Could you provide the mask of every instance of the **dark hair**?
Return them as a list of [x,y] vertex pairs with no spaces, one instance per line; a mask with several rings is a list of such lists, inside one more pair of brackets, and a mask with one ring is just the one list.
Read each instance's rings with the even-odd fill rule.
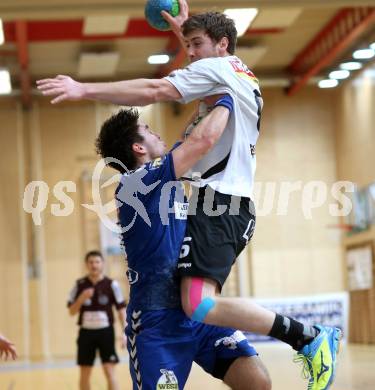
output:
[[224,37],[227,37],[229,41],[227,50],[230,54],[234,54],[236,46],[237,35],[237,31],[233,20],[229,18],[224,14],[219,12],[207,12],[191,16],[183,23],[182,28],[183,35],[186,36],[192,32],[198,30],[202,30],[213,40],[217,43]]
[[[121,161],[127,169],[131,170],[136,168],[137,160],[132,148],[133,144],[137,142],[141,142],[145,139],[138,133],[138,126],[139,112],[135,109],[131,109],[125,110],[121,110],[116,114],[113,115],[104,122],[95,143],[96,147],[96,152],[104,158],[110,157]],[[108,165],[124,174],[125,168],[115,162],[109,162]]]
[[101,258],[104,262],[104,258],[101,252],[97,250],[94,250],[87,252],[85,256],[85,262],[87,262],[89,258],[89,257],[94,256],[101,257]]

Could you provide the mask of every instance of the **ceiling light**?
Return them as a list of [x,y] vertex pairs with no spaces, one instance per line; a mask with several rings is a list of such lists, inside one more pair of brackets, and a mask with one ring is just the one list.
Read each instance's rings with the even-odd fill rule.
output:
[[347,70],[336,70],[338,71],[333,71],[329,73],[329,78],[332,79],[345,79],[349,77],[350,76],[350,72]]
[[362,68],[362,64],[359,62],[347,62],[339,65],[340,69],[345,70],[351,71],[352,70],[357,70]]
[[165,64],[169,62],[170,58],[168,55],[164,54],[160,55],[152,55],[148,57],[148,63],[151,64]]
[[0,45],[4,43],[4,39],[3,24],[1,18],[0,20]]
[[247,30],[252,22],[255,18],[258,12],[258,9],[254,8],[245,8],[241,9],[226,9],[224,12],[225,15],[234,20],[236,29],[237,31],[237,36],[239,37],[243,35]]
[[338,81],[335,79],[326,79],[324,80],[320,80],[318,84],[319,88],[332,88],[337,86],[338,85]]
[[12,89],[11,86],[10,75],[8,70],[0,70],[0,94],[8,94],[10,93]]
[[375,56],[375,50],[371,49],[359,49],[361,50],[356,50],[353,54],[353,58],[356,59],[369,59]]
[[371,69],[366,69],[364,73],[364,76],[367,78],[375,79],[375,69],[373,69],[369,68]]

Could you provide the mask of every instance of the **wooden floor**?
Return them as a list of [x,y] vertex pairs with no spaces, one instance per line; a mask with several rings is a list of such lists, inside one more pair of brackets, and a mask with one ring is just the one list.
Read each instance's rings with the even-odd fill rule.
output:
[[[78,375],[78,370],[71,362],[45,364],[34,364],[28,365],[20,363],[15,364],[5,363],[0,363],[0,390],[62,390],[77,389]],[[343,390],[375,390],[375,346],[343,345],[340,352],[338,372],[336,381],[332,389]],[[292,362],[292,352],[288,346],[277,344],[258,344],[256,347],[269,370],[273,383],[273,390],[293,390],[306,389],[306,382],[302,379],[299,367]],[[207,390],[223,390],[228,388],[220,382],[211,378],[198,367],[194,366],[190,377],[185,389],[190,390],[202,389]],[[92,390],[106,390],[105,382],[100,367],[96,366],[94,371],[92,381]],[[127,363],[122,363],[118,368],[118,374],[122,389],[131,389]]]

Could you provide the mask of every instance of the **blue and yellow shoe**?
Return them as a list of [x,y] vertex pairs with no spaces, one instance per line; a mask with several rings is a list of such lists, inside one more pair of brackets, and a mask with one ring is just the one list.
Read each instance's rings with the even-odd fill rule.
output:
[[307,390],[326,390],[331,386],[334,380],[336,371],[336,356],[339,349],[339,345],[342,334],[341,330],[337,328],[317,325],[315,327],[319,330],[319,334],[308,344],[299,351],[296,356],[295,361],[302,361],[303,365],[303,370],[305,377],[309,379]]

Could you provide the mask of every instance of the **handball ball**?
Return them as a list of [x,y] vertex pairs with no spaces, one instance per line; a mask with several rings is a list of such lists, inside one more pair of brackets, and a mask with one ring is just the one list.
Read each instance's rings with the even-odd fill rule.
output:
[[148,0],[145,7],[145,16],[149,24],[156,29],[161,31],[165,31],[170,30],[170,24],[165,20],[161,14],[161,11],[164,10],[171,14],[173,16],[177,16],[179,13],[179,4],[178,0]]

